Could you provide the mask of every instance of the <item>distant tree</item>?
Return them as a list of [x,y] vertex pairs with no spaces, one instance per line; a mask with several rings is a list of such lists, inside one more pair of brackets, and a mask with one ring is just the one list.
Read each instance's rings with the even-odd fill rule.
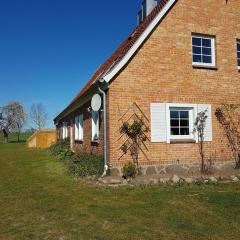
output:
[[23,106],[19,101],[12,101],[7,104],[1,107],[0,112],[1,112],[0,117],[0,127],[2,132],[3,132],[5,140],[5,142],[8,142],[8,136],[10,132],[16,132],[18,137],[18,141],[20,141],[20,134],[24,124],[26,120],[26,115],[27,117],[26,111]]
[[38,131],[39,130],[43,129],[46,125],[48,117],[47,113],[44,106],[40,103],[36,103],[31,106],[29,117],[30,117],[30,121],[34,124],[34,129],[35,127]]
[[[22,131],[22,129],[26,121],[27,115],[26,111],[23,106],[20,102],[15,101],[11,103],[11,106],[9,110],[12,111],[13,117],[13,123],[11,127],[11,131],[12,131],[17,133],[18,143],[20,140],[20,135]],[[11,113],[10,111],[9,113]]]
[[8,129],[10,124],[9,124],[7,120],[9,119],[5,118],[4,119],[4,115],[5,115],[3,111],[3,107],[0,107],[0,132],[2,132],[4,137],[4,142],[7,143],[8,141],[9,131]]

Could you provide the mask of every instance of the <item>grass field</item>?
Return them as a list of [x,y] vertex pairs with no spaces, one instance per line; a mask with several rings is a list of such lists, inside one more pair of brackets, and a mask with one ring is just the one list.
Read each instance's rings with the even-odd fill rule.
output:
[[[13,133],[12,132],[9,136],[9,142],[12,143],[16,143],[18,141],[17,134]],[[20,138],[20,142],[24,142],[33,134],[29,133],[21,133]],[[0,144],[4,142],[4,138],[2,132],[0,132]]]
[[96,239],[108,240],[112,239],[135,240],[147,239],[200,240],[236,240],[240,238],[240,184],[196,186],[184,186],[166,187],[162,186],[112,189],[89,186],[66,175],[64,164],[51,158],[48,152],[43,150],[27,150],[24,143],[14,143],[4,144],[0,143],[0,240],[15,239],[19,240],[36,239],[57,239],[61,240]]

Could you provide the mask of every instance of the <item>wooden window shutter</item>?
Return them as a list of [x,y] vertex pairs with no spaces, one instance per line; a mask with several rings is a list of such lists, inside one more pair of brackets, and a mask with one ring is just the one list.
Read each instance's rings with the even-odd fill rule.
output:
[[211,142],[212,140],[212,110],[211,105],[207,104],[198,104],[198,113],[202,112],[203,111],[207,110],[207,111],[206,115],[208,116],[206,120],[206,124],[204,134],[204,141]]
[[166,142],[167,123],[166,122],[166,104],[164,103],[152,103],[150,107],[151,109],[151,141],[154,142]]

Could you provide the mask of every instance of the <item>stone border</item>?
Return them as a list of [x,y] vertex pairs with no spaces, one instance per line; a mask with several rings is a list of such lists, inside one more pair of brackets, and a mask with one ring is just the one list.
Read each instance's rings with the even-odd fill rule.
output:
[[235,169],[235,163],[229,162],[213,164],[211,171],[207,174],[200,173],[200,165],[186,165],[175,164],[171,165],[151,166],[143,166],[141,169],[141,174],[132,179],[127,180],[122,178],[122,174],[121,169],[117,168],[111,169],[111,175],[103,178],[99,178],[97,182],[98,185],[117,186],[122,186],[155,185],[168,184],[191,183],[198,184],[219,183],[240,182],[240,169]]
[[148,177],[140,176],[135,177],[137,178],[129,179],[127,180],[120,177],[115,177],[109,176],[102,178],[97,179],[97,184],[103,186],[110,186],[114,187],[123,186],[136,186],[157,185],[173,185],[182,183],[193,184],[204,184],[215,183],[213,184],[222,183],[239,182],[240,180],[240,172],[237,172],[239,173],[234,175],[224,176],[204,175],[191,177],[187,176],[188,177],[179,176],[175,174],[171,175],[171,176],[167,174],[161,175],[153,175]]
[[[181,175],[190,174],[192,175],[199,174],[200,170],[200,165],[198,164],[174,164],[170,165],[161,165],[157,166],[153,165],[149,166],[141,166],[141,175],[144,176],[149,176],[157,174],[177,174]],[[235,164],[236,163],[230,162],[221,162],[213,164],[212,169],[211,168],[212,173],[217,173],[226,171],[230,171],[234,170]],[[121,177],[122,175],[122,168],[115,168],[117,167],[110,169],[110,175],[112,176]]]

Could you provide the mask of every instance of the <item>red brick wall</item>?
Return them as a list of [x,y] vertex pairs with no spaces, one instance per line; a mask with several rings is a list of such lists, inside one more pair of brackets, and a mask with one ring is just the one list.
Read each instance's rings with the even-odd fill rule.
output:
[[[110,85],[109,90],[109,152],[111,166],[122,165],[131,159],[128,155],[124,156],[120,159],[122,154],[120,147],[124,140],[120,138],[119,128],[121,125],[121,117],[135,101],[142,111],[150,121],[150,103],[196,103],[211,104],[213,113],[213,142],[205,144],[207,158],[211,157],[216,161],[224,161],[231,160],[232,156],[226,143],[226,139],[214,115],[215,108],[224,103],[239,103],[240,95],[240,73],[237,69],[236,42],[236,38],[240,39],[240,1],[236,0],[229,0],[227,5],[225,0],[200,0],[196,1],[188,0],[179,0],[163,21],[156,29],[128,65],[116,78]],[[198,145],[193,143],[177,144],[155,143],[147,142],[147,146],[148,150],[145,150],[145,157],[142,153],[140,159],[142,164],[151,164],[186,163],[200,163]],[[192,60],[191,37],[192,33],[208,34],[216,36],[216,58],[217,70],[192,68]],[[127,113],[130,117],[132,109]]]
[[[79,115],[83,114],[84,121],[83,128],[83,132],[84,138],[83,136],[83,141],[75,141],[74,139],[74,143],[73,150],[79,152],[85,152],[99,155],[103,155],[103,127],[102,112],[100,112],[99,118],[100,134],[100,138],[98,142],[92,142],[92,122],[91,113],[88,112],[87,109],[90,105],[90,101],[80,108],[73,112],[69,115],[61,120],[63,121],[61,122],[68,122],[68,136],[70,137],[69,133],[70,133],[72,127],[73,129],[73,138],[75,138],[75,129],[74,125],[75,117]],[[73,125],[72,123],[73,120]]]

